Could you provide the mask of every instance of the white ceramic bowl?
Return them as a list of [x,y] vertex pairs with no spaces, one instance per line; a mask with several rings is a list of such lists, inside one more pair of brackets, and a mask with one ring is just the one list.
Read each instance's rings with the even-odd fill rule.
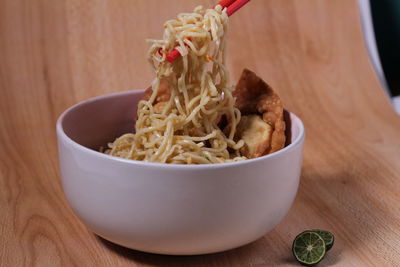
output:
[[178,254],[182,255],[212,253],[230,249],[244,245],[261,237],[276,226],[283,218],[291,206],[298,188],[304,140],[304,128],[299,118],[291,114],[292,143],[283,149],[267,156],[235,163],[200,165],[187,165],[148,163],[118,158],[97,152],[98,148],[116,137],[133,129],[137,103],[143,94],[143,89],[96,97],[80,103],[66,110],[60,117],[57,123],[58,146],[63,189],[72,209],[85,225],[101,237],[126,247],[142,251],[164,254]]

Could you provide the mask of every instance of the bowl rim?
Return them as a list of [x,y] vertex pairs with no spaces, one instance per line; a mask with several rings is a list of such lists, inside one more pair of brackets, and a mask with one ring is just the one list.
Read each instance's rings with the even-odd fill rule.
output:
[[[266,160],[270,158],[278,157],[284,154],[298,146],[302,143],[305,137],[305,129],[302,120],[295,114],[287,110],[292,117],[293,115],[299,128],[299,133],[295,140],[285,147],[275,152],[257,158],[242,160],[243,161],[209,164],[196,164],[196,165],[169,163],[148,162],[122,158],[102,153],[86,147],[74,141],[65,133],[62,125],[65,117],[75,109],[94,102],[116,96],[135,94],[143,94],[146,89],[135,89],[119,92],[115,92],[93,97],[82,101],[75,104],[63,111],[57,120],[56,125],[57,138],[65,140],[68,145],[84,153],[107,160],[140,167],[160,167],[164,168],[197,170],[202,169],[216,169],[237,166],[242,166]],[[59,139],[57,143],[61,143]]]

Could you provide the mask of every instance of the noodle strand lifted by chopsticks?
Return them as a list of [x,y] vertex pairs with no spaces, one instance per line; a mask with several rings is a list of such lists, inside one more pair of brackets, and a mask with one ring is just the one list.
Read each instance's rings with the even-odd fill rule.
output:
[[[182,164],[220,163],[246,159],[240,155],[239,149],[244,145],[242,140],[237,142],[233,140],[241,115],[239,110],[234,107],[235,100],[232,95],[233,88],[228,85],[229,79],[225,64],[225,53],[226,35],[228,27],[228,16],[220,5],[212,9],[205,10],[201,7],[197,7],[193,13],[183,13],[178,15],[177,19],[167,21],[164,25],[165,30],[163,40],[149,40],[152,44],[149,50],[148,59],[155,71],[156,77],[152,83],[152,93],[148,100],[141,100],[138,105],[138,116],[135,127],[135,134],[125,134],[109,144],[109,148],[106,153],[124,158],[145,161]],[[161,83],[167,83],[171,91],[169,99],[163,103],[161,112],[155,109]],[[172,63],[166,61],[166,55],[175,48],[180,52],[181,57]],[[218,125],[223,120],[227,123],[223,130]]]

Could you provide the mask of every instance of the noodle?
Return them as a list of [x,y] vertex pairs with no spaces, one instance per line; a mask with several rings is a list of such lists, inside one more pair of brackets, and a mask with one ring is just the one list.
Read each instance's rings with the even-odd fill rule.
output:
[[[124,158],[145,161],[181,164],[193,164],[220,163],[247,159],[240,155],[239,149],[245,144],[242,140],[234,141],[236,129],[241,117],[240,111],[234,107],[235,100],[232,95],[233,87],[228,85],[229,79],[227,70],[225,66],[225,53],[226,35],[228,27],[228,16],[219,4],[215,9],[209,9],[205,10],[201,7],[195,8],[194,13],[183,13],[178,15],[176,19],[167,21],[164,25],[165,30],[163,40],[147,40],[152,43],[147,58],[157,74],[152,83],[152,93],[148,100],[141,100],[138,104],[138,116],[135,127],[135,134],[124,134],[109,145],[109,149],[104,153]],[[167,83],[171,91],[168,101],[156,103],[161,83]],[[166,60],[166,55],[175,48],[182,56],[171,63]],[[217,125],[222,120],[226,121],[226,125],[223,130]]]

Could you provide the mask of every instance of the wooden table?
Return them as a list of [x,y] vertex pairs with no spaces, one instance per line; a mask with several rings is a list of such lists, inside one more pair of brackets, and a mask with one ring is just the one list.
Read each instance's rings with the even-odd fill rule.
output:
[[0,213],[0,266],[7,266],[232,266],[284,266],[296,265],[290,252],[291,243],[296,234],[305,229],[314,228],[330,229],[335,235],[336,243],[321,266],[400,266],[400,118],[393,110],[371,65],[364,43],[356,0],[319,1],[315,0],[255,0],[231,18],[228,66],[235,81],[245,66],[252,69],[272,85],[282,97],[287,108],[298,114],[304,121],[307,132],[304,160],[300,189],[294,204],[287,216],[276,228],[261,239],[247,246],[219,254],[188,257],[178,257],[153,255],[126,249],[100,239],[86,229],[72,212],[65,199],[60,184],[55,133],[55,122],[60,113],[69,106],[87,98],[103,94],[148,86],[154,75],[145,58],[148,45],[144,38],[161,38],[162,23],[182,11],[189,11],[197,5],[211,6],[214,1],[198,0],[173,1],[141,0],[90,1],[82,0],[0,0]]

